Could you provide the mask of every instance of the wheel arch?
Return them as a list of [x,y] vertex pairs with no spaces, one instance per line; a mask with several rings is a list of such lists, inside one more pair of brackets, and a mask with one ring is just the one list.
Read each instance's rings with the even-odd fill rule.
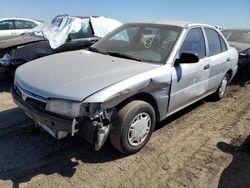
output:
[[232,79],[233,71],[230,69],[226,72],[229,76],[229,80],[231,80]]
[[160,114],[158,105],[156,100],[153,95],[150,94],[146,92],[140,92],[142,93],[138,93],[122,101],[118,104],[116,106],[117,110],[121,109],[124,106],[130,102],[134,100],[141,100],[150,104],[153,108],[155,112],[156,120],[157,123],[160,119]]

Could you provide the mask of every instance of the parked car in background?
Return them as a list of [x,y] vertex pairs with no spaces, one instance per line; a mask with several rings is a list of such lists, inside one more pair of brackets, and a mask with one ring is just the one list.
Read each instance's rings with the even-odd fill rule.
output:
[[219,31],[223,31],[223,27],[219,26],[215,26],[215,29],[216,27]]
[[235,78],[237,82],[238,82],[243,86],[248,83],[249,83],[250,79],[250,29],[227,29],[223,31],[222,32],[222,33],[228,41],[230,45],[236,48],[238,52],[239,56],[239,60],[238,65],[239,66],[238,71]]
[[4,71],[14,72],[17,67],[25,63],[38,58],[52,54],[62,52],[86,48],[92,45],[102,37],[111,31],[122,25],[119,21],[103,17],[74,17],[66,15],[60,15],[51,20],[40,25],[26,32],[21,35],[16,36],[0,37],[0,68],[4,69]]
[[218,100],[224,96],[228,85],[236,73],[238,57],[237,51],[229,45],[223,36],[216,28],[209,25],[182,21],[152,21],[148,22],[125,24],[107,35],[87,50],[82,50],[57,54],[35,60],[18,68],[15,75],[14,87],[11,92],[15,103],[20,107],[35,121],[36,125],[43,128],[56,138],[61,139],[69,134],[73,136],[77,134],[93,144],[96,150],[100,150],[109,134],[112,144],[116,149],[125,154],[131,154],[140,150],[148,141],[155,127],[155,123],[160,121],[191,104],[209,95]]
[[31,20],[32,19],[18,18],[7,18],[1,19],[0,17],[0,38],[1,36],[12,35],[18,35],[30,29],[35,27],[40,24],[41,24],[41,21]]

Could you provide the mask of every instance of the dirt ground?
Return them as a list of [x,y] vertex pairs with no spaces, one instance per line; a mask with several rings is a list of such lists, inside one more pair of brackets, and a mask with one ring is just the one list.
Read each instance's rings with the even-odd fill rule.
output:
[[217,187],[221,188],[234,187],[250,187],[250,85],[243,87],[231,85],[227,96],[219,102],[215,102],[205,99],[178,113],[159,124],[149,142],[143,150],[136,154],[129,156],[124,156],[116,152],[108,142],[101,151],[95,152],[92,147],[83,141],[69,137],[60,141],[55,140],[46,133],[32,128],[33,123],[12,101],[9,90],[12,80],[0,80],[0,187],[38,187],[42,188],[55,187],[177,187]]

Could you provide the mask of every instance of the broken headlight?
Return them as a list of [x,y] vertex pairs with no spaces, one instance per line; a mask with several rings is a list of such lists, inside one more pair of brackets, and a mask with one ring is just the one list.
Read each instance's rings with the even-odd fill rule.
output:
[[71,101],[64,100],[58,99],[52,99],[50,100],[49,100],[46,106],[46,110],[51,112],[67,116],[72,117],[79,117],[85,114],[85,109],[82,103]]

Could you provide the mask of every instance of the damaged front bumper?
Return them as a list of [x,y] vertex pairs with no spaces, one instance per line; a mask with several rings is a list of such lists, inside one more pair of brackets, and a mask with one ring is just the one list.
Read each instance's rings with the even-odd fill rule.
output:
[[99,150],[103,145],[109,133],[111,123],[109,117],[105,111],[100,112],[96,119],[92,119],[87,117],[78,118],[58,117],[49,113],[45,111],[41,111],[36,108],[25,101],[26,99],[19,94],[15,88],[11,88],[12,97],[15,103],[31,118],[35,121],[36,125],[40,127],[57,139],[61,139],[65,137],[69,134],[73,136],[76,134],[95,146],[95,150]]

